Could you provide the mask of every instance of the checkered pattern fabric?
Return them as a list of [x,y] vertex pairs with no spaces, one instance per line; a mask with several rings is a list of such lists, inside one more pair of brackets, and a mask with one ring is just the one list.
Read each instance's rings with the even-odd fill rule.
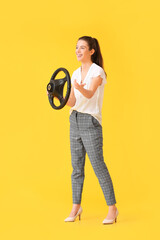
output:
[[86,152],[88,156],[103,192],[107,205],[112,205],[116,203],[113,185],[111,178],[103,157],[103,142],[102,127],[98,120],[94,118],[91,114],[86,113],[82,113],[75,110],[73,110],[69,117],[70,125],[70,139],[71,157],[73,170],[71,175],[72,189],[72,196],[74,204],[81,204],[83,185],[85,176],[84,172],[85,160]]

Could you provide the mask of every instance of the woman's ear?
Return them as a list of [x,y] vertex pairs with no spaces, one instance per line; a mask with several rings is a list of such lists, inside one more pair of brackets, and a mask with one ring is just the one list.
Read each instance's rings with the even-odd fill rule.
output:
[[93,55],[95,51],[93,48],[90,52],[91,54],[92,55]]

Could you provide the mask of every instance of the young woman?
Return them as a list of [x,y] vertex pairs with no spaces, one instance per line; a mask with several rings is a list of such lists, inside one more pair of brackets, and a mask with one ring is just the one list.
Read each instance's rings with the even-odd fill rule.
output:
[[113,223],[117,218],[118,214],[118,210],[115,205],[116,201],[112,181],[103,157],[103,148],[102,121],[101,111],[103,99],[104,87],[106,83],[106,75],[103,66],[103,60],[97,39],[87,36],[83,36],[78,39],[76,49],[77,60],[81,62],[81,67],[74,71],[71,78],[72,86],[70,96],[66,105],[71,106],[69,119],[70,121],[70,140],[71,156],[73,171],[71,176],[72,184],[72,190],[73,206],[70,215],[63,221],[67,222],[71,222],[75,221],[76,217],[79,216],[79,221],[82,213],[81,200],[85,173],[84,175],[85,157],[86,153],[87,153],[95,173],[102,189],[106,202],[109,207],[108,216],[104,219],[103,224]]

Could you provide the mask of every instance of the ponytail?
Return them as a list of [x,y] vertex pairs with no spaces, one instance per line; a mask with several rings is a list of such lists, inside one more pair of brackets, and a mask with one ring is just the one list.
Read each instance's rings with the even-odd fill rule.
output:
[[84,36],[82,37],[81,37],[77,40],[84,40],[88,43],[89,49],[90,50],[94,49],[96,51],[91,55],[91,59],[93,63],[95,63],[101,67],[102,67],[106,75],[107,78],[107,75],[104,69],[103,62],[103,60],[101,52],[99,43],[97,39],[95,38],[93,38],[89,36]]

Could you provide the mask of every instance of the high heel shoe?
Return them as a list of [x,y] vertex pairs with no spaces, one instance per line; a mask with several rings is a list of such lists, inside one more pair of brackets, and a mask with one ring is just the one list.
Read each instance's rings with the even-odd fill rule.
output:
[[77,216],[79,216],[79,221],[81,219],[82,209],[81,205],[76,215],[72,217],[68,217],[63,221],[68,222],[74,222]]
[[117,221],[117,217],[119,213],[117,208],[116,210],[116,215],[114,219],[103,219],[105,220],[101,223],[105,224],[109,224],[114,223],[114,220],[116,222]]

